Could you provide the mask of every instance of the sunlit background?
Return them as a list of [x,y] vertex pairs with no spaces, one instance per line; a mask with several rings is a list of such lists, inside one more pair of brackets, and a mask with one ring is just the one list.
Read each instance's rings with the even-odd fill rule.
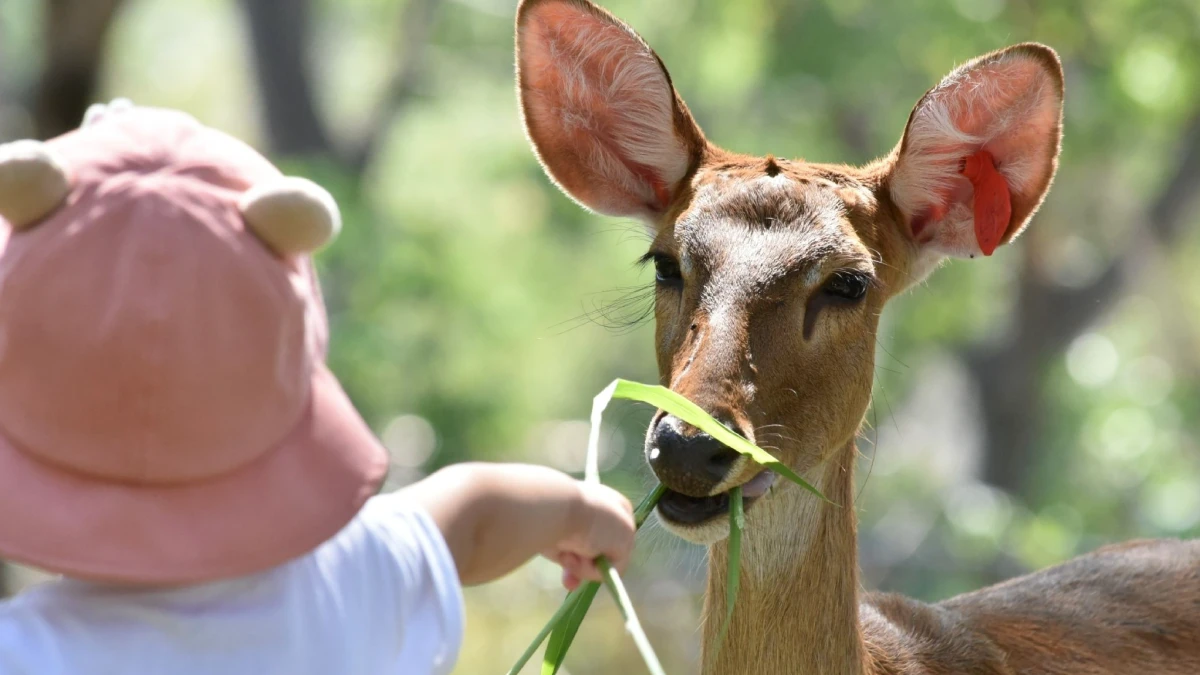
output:
[[[1060,51],[1067,71],[1066,132],[1061,168],[1049,199],[1028,234],[990,259],[951,263],[890,308],[881,327],[875,401],[862,442],[861,559],[866,585],[935,600],[1132,536],[1200,536],[1200,219],[1193,196],[1200,187],[1200,5],[1193,0],[970,0],[875,3],[860,0],[612,0],[606,4],[655,46],[708,137],[732,150],[831,161],[865,161],[892,148],[915,101],[949,69],[975,55],[1022,40],[1041,40]],[[632,265],[646,245],[638,224],[588,216],[551,187],[538,168],[521,132],[513,89],[513,0],[3,0],[0,4],[0,140],[57,134],[77,124],[87,103],[124,95],[141,104],[176,107],[256,145],[290,171],[310,176],[336,193],[347,221],[342,237],[319,258],[334,325],[331,364],[393,455],[392,485],[407,483],[446,463],[469,459],[522,460],[580,472],[591,397],[615,376],[653,382],[652,327],[640,322],[652,273]],[[628,579],[632,596],[669,672],[695,671],[704,555],[650,525]],[[468,591],[468,638],[457,673],[504,672],[563,597],[555,567],[537,561],[497,584]],[[565,667],[573,675],[639,671],[640,663],[609,599],[600,597]],[[651,482],[639,452],[648,410],[619,404],[604,434],[605,479],[637,500]],[[4,585],[12,593],[37,575],[10,567]]]

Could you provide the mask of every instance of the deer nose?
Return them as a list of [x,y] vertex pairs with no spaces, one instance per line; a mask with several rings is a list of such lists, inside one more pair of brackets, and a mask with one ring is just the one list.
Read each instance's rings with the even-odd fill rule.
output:
[[[686,425],[675,416],[667,415],[659,420],[650,436],[647,452],[647,459],[652,470],[662,483],[672,490],[692,497],[702,497],[710,495],[713,489],[728,476],[738,454],[707,434]],[[721,421],[737,433],[743,434],[737,425]]]

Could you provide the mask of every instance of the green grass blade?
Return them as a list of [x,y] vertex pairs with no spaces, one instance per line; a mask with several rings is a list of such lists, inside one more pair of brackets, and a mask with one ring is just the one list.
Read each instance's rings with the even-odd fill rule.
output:
[[[542,675],[554,675],[561,666],[568,650],[599,589],[600,583],[588,582],[568,594],[556,612],[526,649],[513,667],[508,671],[508,675],[516,675],[525,666],[532,656],[549,635],[550,640],[543,658]],[[634,510],[635,524],[639,529],[653,510],[665,490],[665,486],[659,484],[638,503]]]
[[517,675],[532,657],[535,652],[551,633],[570,612],[576,604],[583,590],[579,588],[569,594],[553,616],[545,625],[517,661],[510,669],[507,675]]
[[742,489],[738,487],[730,491],[730,531],[728,539],[728,560],[725,616],[713,648],[713,655],[711,660],[715,662],[725,638],[730,625],[738,593],[740,581],[740,570],[742,535],[745,525],[744,505],[742,494]]
[[560,614],[564,606],[571,605],[559,623],[553,630],[542,661],[541,675],[555,675],[560,668],[584,618],[601,585],[595,582],[586,582],[571,594],[579,593],[571,604],[569,595],[560,610]]
[[601,558],[598,564],[604,575],[605,583],[613,597],[625,620],[626,629],[631,635],[648,669],[652,675],[666,675],[639,621],[633,606],[618,573],[605,559]]
[[[589,582],[575,592],[583,591],[580,597],[576,598],[576,607],[563,620],[561,631],[556,628],[543,660],[542,675],[554,675],[560,667],[580,625],[585,617],[598,590],[600,584]],[[665,486],[658,484],[634,509],[636,527],[640,528],[651,512],[665,490]],[[608,562],[601,557],[598,562],[602,569],[608,566]]]
[[[741,454],[748,456],[759,464],[788,479],[825,501],[829,501],[823,494],[784,464],[764,450],[754,445],[713,418],[698,406],[684,397],[661,386],[644,384],[618,379],[596,397],[594,406],[599,406],[602,411],[608,400],[601,401],[601,397],[616,398],[640,401],[653,405],[674,415],[707,433],[715,439]],[[597,424],[593,423],[593,433],[598,436]],[[593,419],[597,418],[594,411]]]
[[612,383],[594,397],[590,420],[590,425],[585,466],[585,481],[596,483],[600,482],[598,463],[598,447],[602,416],[620,382],[619,380]]

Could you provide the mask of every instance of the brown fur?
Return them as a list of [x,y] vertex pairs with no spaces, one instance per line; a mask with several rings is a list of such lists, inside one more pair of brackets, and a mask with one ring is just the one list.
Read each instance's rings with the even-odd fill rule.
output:
[[[925,156],[908,148],[919,110],[949,96],[981,96],[949,112],[959,130],[987,129],[993,105],[1004,115],[1028,121],[986,141],[1026,174],[1014,188],[1006,244],[1022,230],[1047,194],[1056,168],[1061,133],[1062,71],[1056,55],[1045,46],[1025,44],[985,55],[959,69],[920,101],[898,146],[886,157],[862,168],[746,156],[724,150],[706,141],[658,59],[630,28],[586,0],[524,0],[517,16],[518,90],[527,131],[548,174],[581,204],[604,213],[641,216],[655,231],[650,253],[679,263],[682,279],[659,287],[655,308],[657,357],[662,383],[736,425],[818,486],[834,504],[823,504],[791,484],[780,484],[748,510],[741,593],[725,643],[717,651],[713,643],[723,617],[727,552],[720,523],[672,527],[684,537],[711,545],[704,628],[704,672],[711,675],[808,673],[839,675],[1088,675],[1200,673],[1200,542],[1143,542],[1108,548],[1041,572],[932,605],[888,594],[859,593],[854,492],[855,438],[870,400],[878,317],[886,302],[924,276],[945,252],[969,239],[918,240],[914,225],[948,228],[947,208],[971,196],[963,180],[935,194],[947,203],[905,214],[895,194],[912,195],[897,177]],[[760,467],[740,459],[716,485],[710,477],[659,475],[669,488],[691,496],[716,495],[752,479]],[[862,301],[839,302],[821,291],[836,272],[864,273],[872,284]],[[638,156],[624,125],[653,118],[664,126],[655,140],[678,139],[677,146],[649,143],[657,155]],[[619,87],[621,66],[637,65],[638,86],[628,91]],[[961,92],[954,86],[964,78],[973,85]],[[660,112],[668,95],[670,115]],[[924,152],[936,153],[924,136]]]

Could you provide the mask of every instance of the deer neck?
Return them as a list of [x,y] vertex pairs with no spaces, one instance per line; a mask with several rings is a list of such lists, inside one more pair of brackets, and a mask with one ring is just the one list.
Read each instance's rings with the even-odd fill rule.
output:
[[786,486],[755,505],[743,537],[740,591],[728,632],[714,660],[713,647],[724,619],[728,561],[727,541],[710,547],[708,582],[705,604],[703,675],[822,673],[858,675],[864,672],[864,649],[858,623],[856,525],[853,501],[855,447],[853,441],[806,477],[834,504],[830,505],[796,486]]

